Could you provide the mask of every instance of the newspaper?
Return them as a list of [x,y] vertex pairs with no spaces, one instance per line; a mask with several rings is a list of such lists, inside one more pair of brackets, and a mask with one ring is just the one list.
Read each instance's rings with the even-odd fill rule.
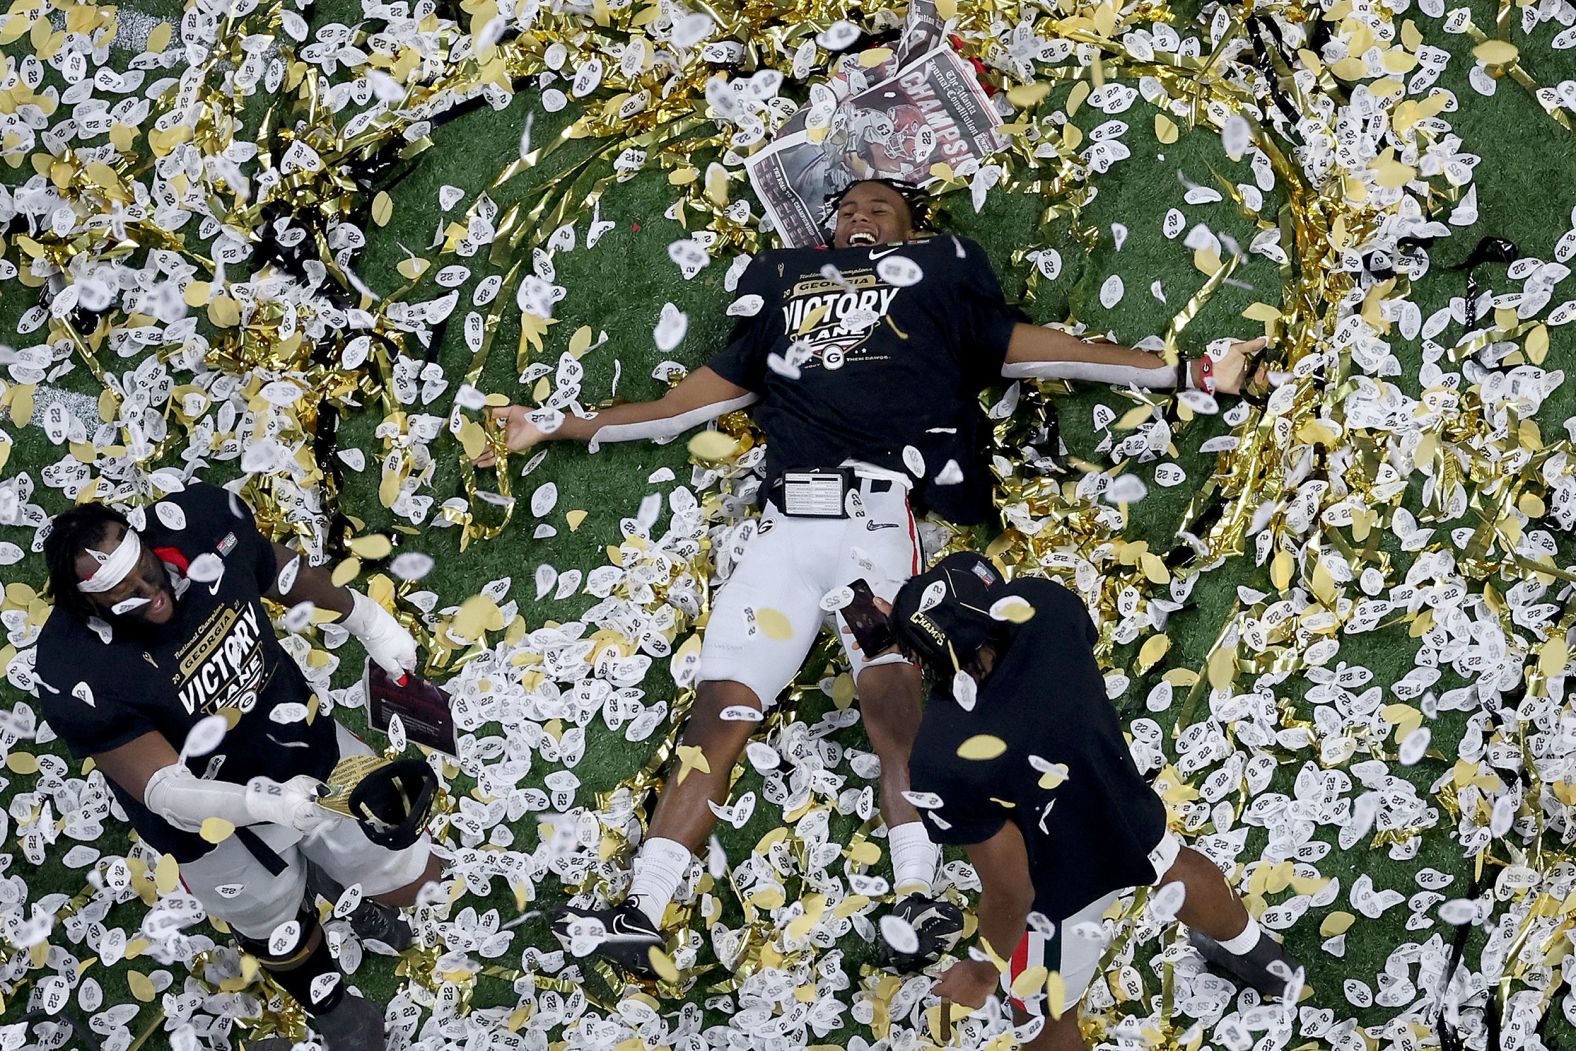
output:
[[[827,197],[862,179],[887,178],[923,185],[935,180],[930,169],[940,162],[967,173],[1007,143],[997,129],[1002,122],[976,78],[975,70],[934,33],[911,27],[904,44],[920,41],[934,46],[909,62],[901,51],[873,73],[889,73],[880,82],[829,101],[836,89],[813,92],[811,105],[794,114],[768,145],[747,160],[747,169],[754,188],[787,247],[821,246],[829,242],[822,215]],[[847,80],[856,70],[838,75],[846,90]]]

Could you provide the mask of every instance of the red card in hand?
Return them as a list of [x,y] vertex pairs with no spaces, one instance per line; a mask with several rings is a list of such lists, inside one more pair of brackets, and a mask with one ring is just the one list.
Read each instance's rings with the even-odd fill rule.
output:
[[408,739],[449,755],[457,756],[454,722],[446,692],[436,685],[410,673],[399,679],[392,678],[378,665],[369,660],[365,680],[371,727],[387,734],[392,715],[398,715]]

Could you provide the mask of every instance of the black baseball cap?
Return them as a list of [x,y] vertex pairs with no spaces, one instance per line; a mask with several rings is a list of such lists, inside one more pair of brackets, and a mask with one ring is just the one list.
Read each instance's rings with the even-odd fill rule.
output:
[[976,552],[964,551],[947,556],[929,570],[910,579],[896,595],[891,616],[892,628],[901,648],[938,674],[951,674],[968,663],[992,634],[994,623],[989,611],[1005,579],[991,561]]

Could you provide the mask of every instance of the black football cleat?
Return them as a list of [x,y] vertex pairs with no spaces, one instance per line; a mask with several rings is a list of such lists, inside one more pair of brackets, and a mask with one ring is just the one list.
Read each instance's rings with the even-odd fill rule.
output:
[[954,904],[944,899],[911,893],[894,907],[892,914],[908,923],[918,936],[918,946],[914,951],[905,953],[888,946],[888,965],[901,973],[914,973],[922,970],[956,947],[964,930],[963,912]]
[[[361,942],[376,941],[389,947],[396,954],[402,953],[414,943],[414,931],[398,909],[365,896],[346,919]],[[307,862],[307,887],[309,896],[315,894],[334,905],[345,888],[315,864]]]
[[1283,999],[1294,978],[1304,968],[1266,931],[1261,931],[1258,943],[1249,951],[1240,955],[1232,953],[1214,939],[1196,930],[1189,930],[1188,941],[1202,955],[1208,964],[1225,972],[1258,991],[1262,996]]
[[[659,976],[651,965],[649,950],[656,947],[660,952],[666,944],[666,936],[631,899],[617,905],[591,911],[564,905],[555,910],[551,920],[551,930],[565,949],[575,955],[576,941],[593,942],[588,954],[607,961],[623,972],[642,979],[655,979]],[[598,933],[590,920],[600,924],[602,931]]]

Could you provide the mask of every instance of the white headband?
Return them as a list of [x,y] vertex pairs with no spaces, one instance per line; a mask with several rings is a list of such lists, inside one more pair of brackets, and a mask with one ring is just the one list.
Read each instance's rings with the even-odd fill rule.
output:
[[137,565],[141,555],[141,543],[137,532],[128,527],[120,544],[112,553],[107,554],[90,548],[84,550],[100,564],[91,577],[78,582],[78,590],[84,593],[102,593],[111,590],[121,583]]

